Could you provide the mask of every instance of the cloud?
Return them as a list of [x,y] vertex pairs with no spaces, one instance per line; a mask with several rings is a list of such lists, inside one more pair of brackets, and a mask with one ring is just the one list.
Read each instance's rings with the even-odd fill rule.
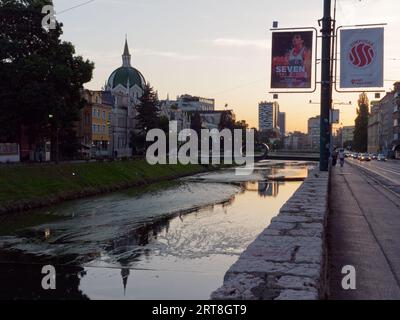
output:
[[225,38],[218,38],[213,40],[213,43],[218,46],[240,47],[253,47],[261,49],[267,49],[268,47],[267,41],[266,39],[260,40],[249,40],[245,39]]
[[165,51],[160,51],[149,49],[139,49],[135,50],[135,55],[146,56],[158,56],[158,57],[174,59],[184,61],[210,60],[238,61],[238,58],[234,57],[220,56],[204,55],[200,55],[186,54],[177,52]]
[[197,55],[182,54],[182,53],[166,51],[159,51],[148,49],[137,49],[136,51],[135,49],[135,54],[143,56],[149,56],[149,55],[176,59],[181,60],[189,60],[187,61],[196,60],[202,58],[201,56]]

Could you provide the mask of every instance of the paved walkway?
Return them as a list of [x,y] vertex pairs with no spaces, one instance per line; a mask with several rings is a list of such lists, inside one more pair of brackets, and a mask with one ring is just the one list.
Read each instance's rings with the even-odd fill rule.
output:
[[[400,299],[400,195],[388,190],[381,179],[377,180],[359,168],[346,164],[344,168],[337,167],[333,169],[332,175],[330,205],[331,209],[328,224],[328,239],[330,290],[329,299],[348,299],[352,300],[367,299]],[[344,291],[341,286],[344,275],[341,274],[342,268],[347,265],[355,266],[357,289],[353,291]]]

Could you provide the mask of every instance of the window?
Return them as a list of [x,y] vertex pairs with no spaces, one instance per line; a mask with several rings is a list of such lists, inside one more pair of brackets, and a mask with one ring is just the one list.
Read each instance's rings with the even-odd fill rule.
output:
[[106,128],[104,124],[102,127],[102,132],[105,133],[106,132]]
[[399,134],[397,133],[395,134],[394,135],[394,140],[398,140],[399,138]]
[[398,119],[394,119],[394,125],[395,127],[398,126]]
[[93,117],[96,117],[97,112],[96,114],[96,110],[97,109],[93,108]]
[[96,131],[96,125],[93,125],[92,128],[93,133],[97,132]]
[[103,114],[103,118],[105,121],[106,117],[106,112],[104,110],[102,114]]

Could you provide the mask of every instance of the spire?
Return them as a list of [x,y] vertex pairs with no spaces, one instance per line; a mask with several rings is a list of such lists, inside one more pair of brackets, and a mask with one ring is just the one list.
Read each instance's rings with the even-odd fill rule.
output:
[[127,39],[127,37],[126,35],[124,50],[122,57],[123,63],[123,67],[131,67],[131,56],[129,50]]

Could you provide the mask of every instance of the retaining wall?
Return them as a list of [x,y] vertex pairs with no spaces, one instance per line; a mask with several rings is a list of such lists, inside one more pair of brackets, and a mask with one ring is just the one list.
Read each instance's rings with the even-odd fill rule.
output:
[[296,192],[281,209],[279,215],[273,219],[271,223],[242,254],[237,262],[226,273],[223,286],[211,294],[211,299],[218,300],[312,300],[325,298],[326,292],[326,229],[328,205],[329,173],[317,170],[311,170],[308,177]]

